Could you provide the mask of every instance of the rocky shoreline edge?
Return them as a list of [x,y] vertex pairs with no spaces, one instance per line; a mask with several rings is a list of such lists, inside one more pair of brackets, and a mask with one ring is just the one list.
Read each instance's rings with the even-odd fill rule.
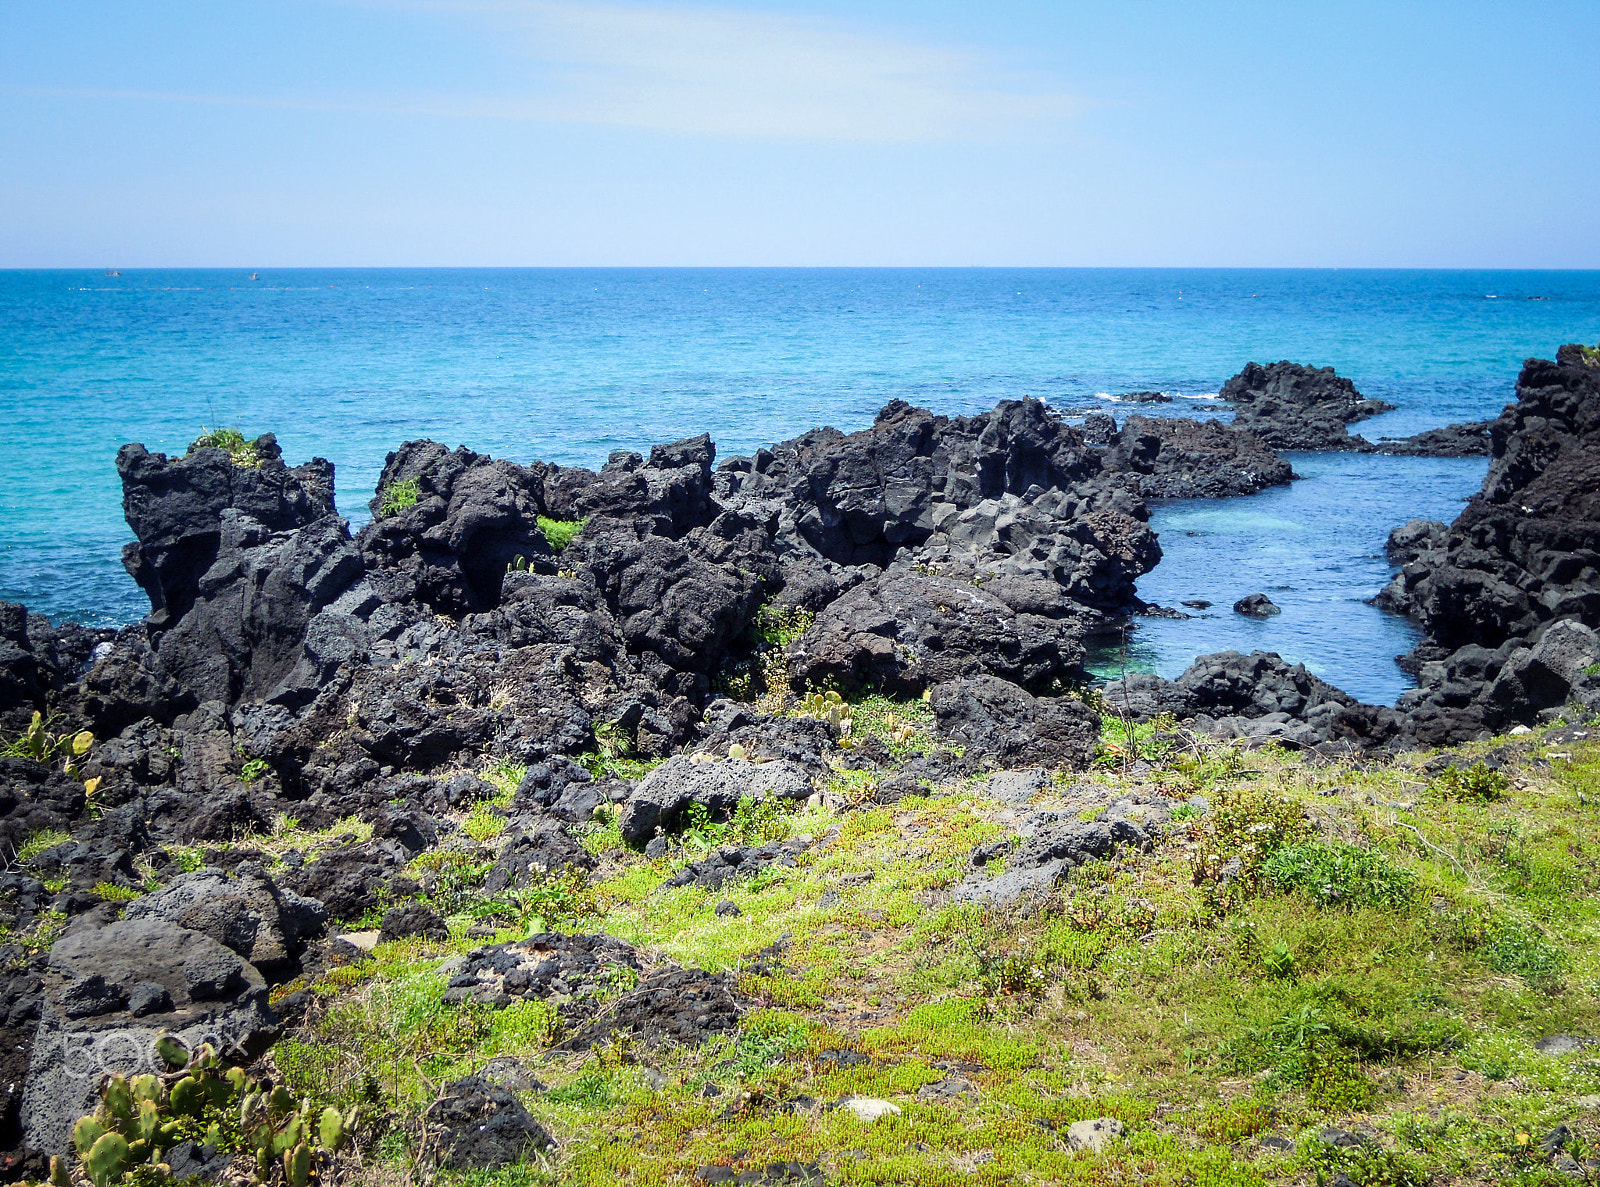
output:
[[[863,774],[839,808],[878,804],[964,779],[1015,779],[1021,804],[1037,771],[1082,771],[1098,753],[1104,717],[1256,745],[1278,742],[1328,760],[1458,744],[1600,706],[1600,354],[1570,345],[1522,368],[1514,402],[1494,421],[1371,446],[1346,426],[1384,409],[1326,369],[1252,364],[1223,391],[1238,411],[1234,425],[1137,416],[1070,427],[1037,401],[1008,401],[977,417],[945,418],[896,402],[855,435],[824,429],[719,465],[708,436],[613,456],[600,471],[508,462],[419,440],[388,456],[367,526],[354,536],[334,508],[332,464],[285,465],[274,438],[213,437],[175,459],[126,445],[116,458],[132,530],[123,563],[152,601],[148,619],[116,633],[61,626],[0,603],[0,734],[0,843],[13,857],[0,882],[8,934],[5,957],[3,1046],[12,1084],[0,1122],[13,1176],[45,1173],[44,1156],[68,1154],[76,1118],[95,1110],[105,1073],[151,1073],[159,1035],[244,1062],[264,1052],[306,999],[279,990],[361,958],[328,928],[380,913],[384,940],[430,935],[445,924],[432,908],[410,904],[419,857],[450,850],[453,817],[493,806],[498,851],[480,886],[489,894],[595,868],[574,827],[611,816],[623,843],[660,857],[688,830],[756,805],[819,802],[830,770]],[[1376,604],[1416,619],[1427,637],[1403,662],[1419,683],[1395,708],[1367,706],[1272,654],[1203,656],[1175,682],[1135,675],[1088,692],[1086,644],[1144,606],[1134,584],[1160,560],[1147,499],[1244,495],[1293,478],[1277,449],[1488,452],[1484,487],[1453,524],[1405,523],[1388,541],[1400,571]],[[463,959],[446,992],[470,1000],[560,995],[573,1043],[593,1045],[619,1023],[591,1024],[599,979],[642,967],[630,945],[551,932]],[[951,894],[994,903],[1048,890],[1070,869],[1142,841],[1172,805],[1138,797],[1098,804],[1094,820],[1034,820],[1001,879],[976,878]],[[646,967],[625,1020],[633,1031],[683,1043],[732,1028],[740,1010],[724,973]],[[771,842],[718,851],[674,876],[707,887],[793,862],[805,844]],[[496,1117],[512,1149],[537,1143],[536,1126],[486,1083],[457,1092],[455,1135]],[[311,831],[353,822],[361,831],[305,860],[272,861],[235,841],[274,832],[286,818]],[[929,742],[909,751],[852,725],[869,698],[922,706]],[[519,773],[504,789],[482,775],[494,763]]]

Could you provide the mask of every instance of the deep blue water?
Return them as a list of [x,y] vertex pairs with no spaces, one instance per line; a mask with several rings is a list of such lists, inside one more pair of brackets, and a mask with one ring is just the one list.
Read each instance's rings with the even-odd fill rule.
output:
[[[1179,270],[342,270],[246,271],[0,272],[0,594],[56,616],[109,624],[132,620],[148,607],[117,561],[126,538],[112,457],[125,440],[179,453],[204,425],[276,432],[291,463],[319,453],[337,463],[340,507],[359,524],[387,450],[421,435],[517,459],[596,465],[609,453],[710,430],[723,453],[744,452],[824,423],[859,429],[896,396],[948,414],[983,410],[1000,398],[1033,395],[1064,407],[1093,403],[1100,394],[1150,388],[1204,397],[1247,362],[1284,358],[1330,366],[1400,409],[1358,429],[1369,436],[1400,434],[1495,413],[1509,399],[1521,360],[1567,341],[1600,339],[1600,273]],[[1483,463],[1296,455],[1303,483],[1246,500],[1159,508],[1155,518],[1168,559],[1140,585],[1142,595],[1166,604],[1197,596],[1219,603],[1218,617],[1139,624],[1134,660],[1173,675],[1197,653],[1233,645],[1274,648],[1361,697],[1390,702],[1407,683],[1391,659],[1414,639],[1410,627],[1362,603],[1389,575],[1380,550],[1389,527],[1415,515],[1449,518],[1481,480]],[[1265,589],[1286,611],[1267,623],[1244,622],[1225,610],[1238,595]],[[1207,407],[1203,398],[1169,406],[1177,414]]]

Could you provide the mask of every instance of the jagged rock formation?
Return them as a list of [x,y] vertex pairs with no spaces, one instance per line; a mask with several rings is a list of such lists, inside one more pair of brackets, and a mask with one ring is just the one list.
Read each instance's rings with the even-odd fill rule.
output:
[[1419,724],[1418,737],[1440,743],[1534,719],[1572,699],[1600,705],[1600,681],[1589,671],[1600,659],[1593,631],[1600,626],[1600,353],[1580,345],[1562,346],[1555,361],[1529,359],[1518,378],[1517,400],[1489,425],[1493,458],[1482,488],[1452,525],[1410,522],[1391,533],[1389,551],[1402,570],[1376,600],[1380,606],[1416,618],[1429,637],[1405,659],[1420,683],[1400,704]]
[[1252,494],[1266,488],[1289,483],[1294,476],[1291,466],[1255,433],[1214,420],[1196,421],[1184,418],[1129,415],[1117,431],[1105,435],[1109,467],[1128,476],[1129,488],[1144,498],[1213,498]]
[[1219,395],[1236,408],[1234,427],[1251,432],[1274,448],[1296,450],[1371,450],[1370,443],[1349,434],[1347,425],[1393,409],[1394,405],[1362,396],[1349,379],[1338,376],[1333,370],[1283,361],[1263,366],[1252,362],[1222,386]]

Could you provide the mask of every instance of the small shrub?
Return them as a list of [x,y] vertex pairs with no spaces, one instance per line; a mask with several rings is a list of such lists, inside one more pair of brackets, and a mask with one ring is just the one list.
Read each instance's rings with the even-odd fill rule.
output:
[[1353,907],[1401,908],[1413,901],[1417,877],[1410,871],[1398,866],[1377,851],[1340,844],[1325,844],[1313,842],[1279,848],[1264,861],[1261,868],[1263,886],[1284,893],[1300,893],[1322,907]]
[[254,758],[243,763],[240,774],[241,781],[248,785],[256,782],[270,771],[270,766],[264,759]]
[[1346,1147],[1335,1147],[1312,1136],[1305,1150],[1307,1161],[1317,1177],[1317,1184],[1331,1184],[1343,1176],[1343,1181],[1367,1187],[1428,1187],[1430,1175],[1412,1158],[1369,1142]]
[[537,519],[538,527],[553,551],[559,553],[566,549],[588,521],[587,517],[581,520],[571,521],[556,520],[540,515]]
[[421,489],[420,478],[414,477],[406,479],[397,480],[386,485],[381,492],[380,514],[385,517],[393,515],[409,509],[417,504],[420,498]]
[[1225,909],[1255,894],[1260,885],[1264,863],[1276,851],[1309,838],[1312,829],[1300,804],[1252,787],[1221,792],[1202,828],[1194,864],[1194,879],[1214,909]]
[[260,467],[265,460],[259,451],[257,441],[247,440],[237,428],[221,428],[213,430],[202,429],[202,433],[188,448],[188,454],[204,448],[217,448],[227,453],[233,464],[241,468],[255,469]]
[[1509,779],[1501,772],[1490,768],[1480,760],[1465,770],[1452,766],[1447,768],[1434,780],[1433,788],[1447,798],[1458,800],[1486,802],[1498,801],[1504,798],[1510,787]]

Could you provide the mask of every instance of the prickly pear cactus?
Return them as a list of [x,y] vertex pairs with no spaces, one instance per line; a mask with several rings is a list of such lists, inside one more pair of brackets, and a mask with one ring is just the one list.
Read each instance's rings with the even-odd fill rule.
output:
[[[332,1106],[316,1109],[310,1099],[298,1100],[284,1086],[258,1082],[239,1067],[226,1068],[208,1045],[190,1053],[169,1035],[157,1040],[157,1051],[173,1071],[161,1076],[110,1077],[103,1087],[101,1103],[94,1114],[80,1118],[73,1131],[73,1147],[84,1174],[95,1187],[170,1180],[170,1169],[162,1159],[167,1149],[186,1137],[218,1148],[253,1153],[259,1182],[277,1187],[307,1187],[358,1122],[357,1107],[344,1112]],[[73,1187],[65,1158],[51,1163],[51,1187]]]

